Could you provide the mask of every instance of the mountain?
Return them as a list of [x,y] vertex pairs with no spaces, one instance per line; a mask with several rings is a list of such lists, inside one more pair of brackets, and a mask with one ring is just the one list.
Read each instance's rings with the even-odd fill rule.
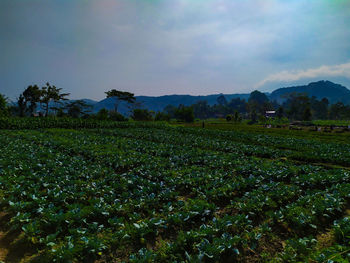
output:
[[[141,107],[144,108],[155,111],[162,111],[166,106],[170,104],[176,106],[182,104],[188,106],[193,104],[199,101],[204,100],[208,102],[208,104],[213,105],[217,103],[216,99],[221,95],[224,95],[228,102],[234,98],[248,99],[250,94],[217,94],[215,95],[200,96],[184,95],[168,95],[156,97],[146,96],[136,96],[136,102],[140,103]],[[109,110],[114,108],[115,98],[107,98],[95,104],[94,107],[93,112],[98,112],[100,109],[105,108]],[[121,101],[118,107],[118,111],[123,114],[128,114],[130,111],[127,104]]]
[[[276,100],[280,103],[285,100],[284,96],[293,93],[302,93],[306,94],[310,97],[314,96],[319,99],[326,97],[331,103],[342,102],[345,104],[350,104],[350,90],[340,84],[336,84],[330,81],[323,81],[312,82],[307,85],[287,87],[277,89],[270,94],[266,93],[270,100]],[[248,100],[250,94],[216,94],[212,95],[203,96],[181,95],[168,95],[156,97],[146,96],[136,96],[136,101],[140,103],[141,107],[144,108],[155,111],[161,111],[169,104],[176,106],[182,104],[186,106],[191,105],[201,100],[207,101],[209,105],[213,105],[217,103],[217,99],[220,95],[224,95],[227,101],[237,98]],[[113,109],[115,100],[114,98],[108,98],[94,104],[93,112],[98,112],[101,108]],[[118,107],[118,111],[123,114],[127,115],[131,112],[127,104],[122,101]]]
[[326,81],[322,80],[317,82],[312,82],[307,85],[280,88],[272,92],[269,96],[270,100],[276,100],[280,103],[284,101],[286,95],[293,93],[302,93],[306,94],[310,97],[314,96],[318,99],[327,98],[331,103],[342,102],[345,104],[350,104],[350,90],[340,84],[336,84],[330,81]]

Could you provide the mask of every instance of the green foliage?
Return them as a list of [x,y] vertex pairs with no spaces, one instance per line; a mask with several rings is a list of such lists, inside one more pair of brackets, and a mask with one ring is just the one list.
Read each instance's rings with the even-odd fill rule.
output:
[[96,115],[96,118],[99,120],[107,120],[108,118],[108,110],[104,108],[103,108],[101,109],[100,109]]
[[118,109],[119,101],[125,101],[132,104],[135,103],[136,99],[133,93],[128,92],[124,91],[121,91],[113,89],[112,90],[105,92],[107,98],[115,98],[115,112],[118,112]]
[[91,110],[92,106],[87,104],[82,100],[76,100],[65,105],[65,107],[67,110],[68,117],[69,116],[74,118],[78,118],[83,116],[86,115],[91,112]]
[[28,103],[30,103],[29,107],[28,111],[29,110],[30,115],[32,115],[34,114],[36,109],[37,103],[41,101],[41,97],[44,95],[43,90],[42,90],[36,85],[32,86],[32,84],[25,89],[23,93],[22,92],[25,102],[26,107]]
[[170,121],[171,117],[170,115],[163,112],[157,112],[154,119],[156,120],[154,121]]
[[194,121],[194,114],[193,109],[192,107],[188,107],[181,105],[176,109],[174,116],[175,114],[175,118],[181,121],[188,122],[190,122],[189,123]]
[[303,120],[306,121],[311,121],[312,117],[311,109],[308,107],[306,108],[305,109],[303,115]]
[[128,119],[121,114],[117,112],[113,111],[109,111],[109,116],[108,116],[110,120],[115,121],[127,121]]
[[131,117],[135,120],[138,121],[151,121],[153,120],[153,116],[152,112],[146,109],[134,109]]
[[60,103],[63,100],[67,100],[67,97],[71,94],[67,93],[61,93],[62,88],[58,88],[55,86],[48,83],[46,83],[46,86],[41,89],[39,93],[40,95],[40,102],[43,103],[45,112],[45,116],[47,117],[49,113],[50,108],[49,105],[50,102]]
[[[300,262],[334,260],[346,262],[350,231],[349,219],[344,216],[350,194],[350,174],[347,169],[318,166],[321,162],[349,164],[349,142],[338,143],[312,136],[305,138],[275,134],[270,135],[251,131],[228,131],[175,127],[157,122],[120,122],[48,117],[44,118],[0,118],[0,127],[19,130],[0,130],[0,205],[11,217],[9,224],[13,231],[22,231],[25,236],[48,262],[66,262],[111,261],[115,259],[128,262],[245,262],[270,260],[274,262]],[[329,247],[320,248],[318,236],[332,228],[334,239]],[[308,159],[318,164],[308,164]],[[90,128],[81,130],[71,128]]]
[[7,116],[8,114],[7,99],[5,96],[0,93],[0,117]]

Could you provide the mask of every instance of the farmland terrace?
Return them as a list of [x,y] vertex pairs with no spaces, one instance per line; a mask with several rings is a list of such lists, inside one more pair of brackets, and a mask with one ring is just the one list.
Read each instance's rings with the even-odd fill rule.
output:
[[0,260],[8,262],[235,262],[347,262],[350,258],[350,216],[348,211],[350,196],[350,143],[344,135],[321,135],[295,131],[286,131],[250,129],[222,130],[133,123],[111,128],[85,129],[48,129],[0,130]]

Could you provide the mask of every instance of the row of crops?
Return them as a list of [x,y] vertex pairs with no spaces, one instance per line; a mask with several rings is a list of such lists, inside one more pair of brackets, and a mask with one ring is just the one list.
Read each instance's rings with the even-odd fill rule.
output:
[[350,193],[350,172],[346,167],[332,168],[315,163],[346,165],[349,158],[349,145],[292,138],[236,132],[186,128],[132,124],[109,129],[74,130],[62,129],[0,131],[0,196],[2,209],[11,215],[10,225],[13,231],[22,231],[30,244],[34,244],[41,259],[47,262],[269,262],[347,262],[349,258],[350,215],[347,210]]
[[140,123],[124,121],[126,122],[119,122],[107,120],[87,119],[63,117],[12,117],[0,117],[0,129],[7,129],[14,130],[25,129],[60,128],[71,128],[75,129],[88,128],[92,129],[95,128],[109,128],[136,127],[156,127],[166,125],[162,122],[153,123],[147,122]]

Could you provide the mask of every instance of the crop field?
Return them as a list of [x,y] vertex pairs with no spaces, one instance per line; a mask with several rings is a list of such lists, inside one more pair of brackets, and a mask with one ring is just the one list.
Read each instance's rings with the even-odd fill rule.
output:
[[161,125],[139,125],[134,123],[111,128],[73,129],[0,130],[0,261],[11,262],[234,262],[348,262],[350,257],[350,140],[344,135],[328,135],[309,134],[304,138],[295,131],[289,134],[270,131],[267,135],[258,131],[204,129]]

